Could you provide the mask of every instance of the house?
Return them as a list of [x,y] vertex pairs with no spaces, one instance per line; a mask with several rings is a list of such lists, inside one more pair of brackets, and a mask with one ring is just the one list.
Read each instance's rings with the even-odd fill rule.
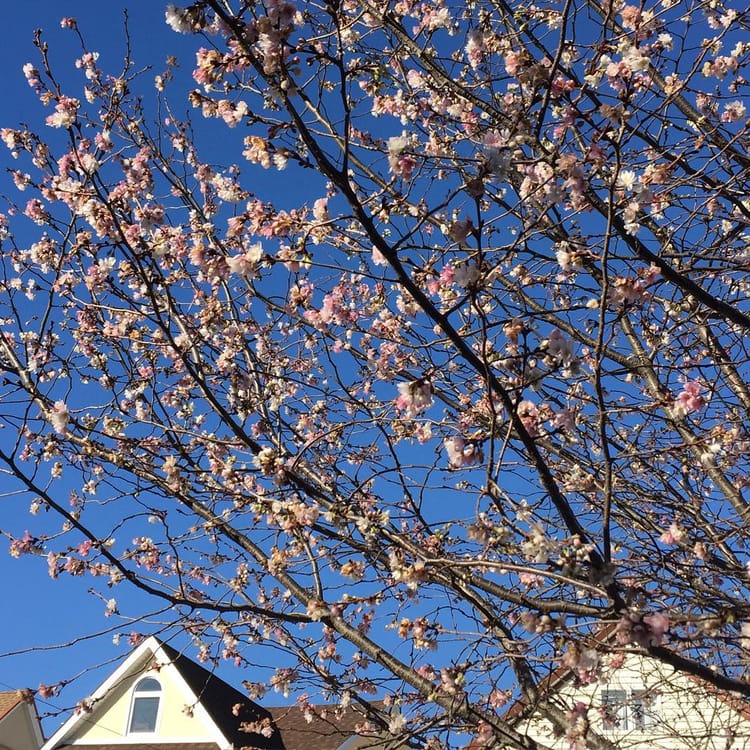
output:
[[14,691],[0,691],[0,750],[38,750],[44,742],[40,723],[31,691],[27,690],[16,690]]
[[[584,648],[576,653],[576,668],[562,667],[550,675],[535,706],[519,700],[504,716],[520,732],[554,750],[615,747],[630,750],[740,750],[750,747],[750,703],[741,696],[719,690],[698,678],[681,672],[655,659],[633,650],[622,649],[604,657]],[[565,729],[564,733],[555,729],[549,715],[556,715]],[[601,670],[595,668],[600,657],[604,663]]]
[[84,709],[70,717],[43,746],[42,750],[236,750],[246,747],[262,750],[351,750],[373,742],[356,734],[356,728],[366,723],[364,716],[351,708],[339,715],[333,709],[317,711],[306,717],[298,706],[269,709],[262,707],[203,667],[153,636],[141,643],[83,704]]

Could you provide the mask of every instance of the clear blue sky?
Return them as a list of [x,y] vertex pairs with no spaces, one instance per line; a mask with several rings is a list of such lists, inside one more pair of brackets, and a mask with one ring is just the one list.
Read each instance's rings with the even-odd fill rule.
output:
[[[104,618],[104,603],[86,593],[92,579],[81,578],[52,581],[47,575],[45,558],[10,558],[7,541],[0,537],[0,583],[3,603],[0,609],[0,690],[31,687],[79,677],[58,699],[38,702],[42,714],[71,705],[91,692],[112,667],[97,671],[88,669],[96,664],[119,659],[129,651],[127,644],[114,646],[111,633],[82,641],[72,648],[57,648],[85,635],[111,627],[128,632],[126,623]],[[165,0],[26,0],[3,4],[3,43],[0,47],[3,74],[0,78],[0,127],[13,127],[25,121],[34,129],[44,130],[43,121],[46,114],[23,77],[22,66],[27,62],[38,63],[39,55],[33,44],[34,29],[42,28],[50,45],[51,58],[57,70],[73,72],[73,61],[80,53],[80,45],[72,32],[59,28],[62,16],[75,16],[90,48],[100,52],[101,68],[117,71],[125,49],[124,8],[128,9],[133,54],[140,66],[152,65],[160,73],[168,53],[182,54],[186,76],[190,71],[195,40],[175,35],[164,23]],[[32,498],[27,494],[4,495],[8,488],[0,486],[0,528],[21,536],[30,525],[28,510]],[[0,169],[3,173],[11,161],[4,146],[0,155]],[[53,731],[61,719],[45,720],[46,735]],[[4,174],[0,195],[7,194],[9,182]],[[0,441],[15,438],[0,431]]]
[[[159,634],[160,623],[169,617],[156,615],[132,626],[118,617],[104,618],[105,602],[86,593],[95,580],[89,577],[49,579],[45,556],[14,559],[9,556],[7,540],[0,535],[0,583],[3,599],[0,621],[0,691],[74,680],[57,698],[36,701],[41,714],[48,714],[71,706],[91,693],[130,649],[124,638],[120,645],[113,644],[113,633],[132,631]],[[33,44],[34,30],[41,27],[49,47],[53,70],[65,88],[66,76],[76,83],[71,95],[80,96],[81,72],[74,69],[74,61],[82,53],[76,34],[60,27],[60,18],[74,16],[90,50],[100,52],[98,66],[106,72],[120,72],[125,48],[124,10],[127,6],[132,55],[139,69],[151,66],[154,72],[145,74],[144,83],[163,71],[167,55],[176,55],[182,64],[179,73],[190,86],[197,39],[173,33],[163,20],[167,0],[24,0],[3,6],[4,36],[0,51],[4,70],[0,80],[0,127],[16,127],[22,122],[44,135],[61,136],[45,127],[44,120],[51,110],[43,108],[23,77],[22,68],[27,61],[38,65],[39,54]],[[324,194],[322,175],[308,172],[302,180],[293,181],[284,173],[256,169],[255,176],[262,173],[263,196],[283,205],[300,197],[299,190],[312,191],[311,200]],[[0,474],[0,530],[19,536],[46,519],[29,517],[29,507],[33,497],[27,493],[8,494],[7,480]],[[220,139],[209,135],[198,144],[204,158],[224,163],[242,161],[235,146],[242,141],[242,128],[224,129]],[[159,604],[139,601],[122,586],[107,596],[115,596],[123,611],[142,612]],[[12,194],[10,177],[3,173],[14,161],[0,143],[0,212],[5,211],[3,196]],[[252,677],[223,664],[218,674],[234,685]],[[18,243],[37,241],[39,228],[32,226],[30,235],[23,237],[23,223],[13,227]],[[45,718],[44,731],[49,737],[64,717]],[[15,441],[16,435],[0,429],[0,443]],[[187,641],[177,639],[172,645],[194,655]],[[191,108],[171,99],[178,112]],[[269,658],[264,650],[251,658],[262,660]],[[279,695],[271,695],[271,704],[283,702]],[[283,656],[273,653],[275,667]]]

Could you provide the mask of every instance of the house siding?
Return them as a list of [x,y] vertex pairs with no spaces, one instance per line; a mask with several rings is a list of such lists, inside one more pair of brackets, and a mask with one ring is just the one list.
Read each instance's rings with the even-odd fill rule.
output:
[[[162,742],[167,741],[189,741],[193,743],[211,742],[214,738],[197,716],[189,716],[184,695],[168,670],[164,669],[159,671],[141,672],[133,680],[127,679],[108,693],[106,697],[97,705],[90,723],[83,722],[77,733],[76,744],[106,744],[125,737],[150,739]],[[134,685],[144,676],[151,676],[158,680],[162,688],[156,731],[153,735],[128,735],[127,728]]]
[[0,745],[8,750],[35,750],[40,746],[28,712],[25,706],[19,705],[0,721]]
[[[564,712],[571,712],[577,704],[584,710],[591,731],[601,735],[620,748],[636,750],[738,750],[750,746],[750,723],[740,709],[746,706],[740,698],[720,697],[703,684],[654,660],[631,654],[620,668],[611,670],[605,679],[589,685],[575,685],[571,679],[555,690],[554,703]],[[634,729],[630,726],[607,727],[604,715],[602,693],[607,690],[622,691],[629,696],[642,691],[652,700],[651,716],[643,729]],[[530,717],[519,721],[519,730],[555,750],[570,750],[570,739],[554,731],[551,722],[532,712]]]

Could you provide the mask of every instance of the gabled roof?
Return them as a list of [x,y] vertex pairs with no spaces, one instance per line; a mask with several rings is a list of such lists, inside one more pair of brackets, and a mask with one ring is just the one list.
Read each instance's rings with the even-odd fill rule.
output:
[[222,734],[235,748],[250,746],[259,750],[281,750],[284,746],[278,731],[275,728],[270,736],[242,731],[242,725],[266,721],[272,723],[271,713],[206,669],[166,644],[161,644],[161,648],[190,688],[196,699],[207,712]]
[[299,706],[270,707],[274,724],[280,732],[284,750],[336,750],[349,740],[358,735],[357,727],[366,722],[364,715],[351,708],[340,714],[335,714],[331,707],[321,706],[314,706],[312,714],[306,715]]
[[0,691],[0,721],[17,706],[30,700],[31,696],[30,691],[20,690],[14,690],[10,691]]
[[152,742],[142,737],[121,738],[116,741],[91,744],[74,741],[77,735],[90,719],[85,713],[72,716],[48,741],[41,750],[63,750],[68,747],[82,750],[151,750],[156,747],[165,750],[224,750],[248,747],[258,750],[336,750],[356,734],[355,728],[364,721],[363,715],[351,708],[340,714],[323,706],[314,707],[312,714],[305,714],[298,706],[267,709],[261,706],[211,672],[170,646],[151,636],[137,647],[91,697],[94,708],[112,690],[126,682],[132,684],[143,674],[152,669],[169,671],[181,683],[184,701],[202,720],[203,725],[211,727],[213,742],[207,743],[203,740],[186,743]]
[[[251,747],[261,750],[282,750],[283,744],[277,731],[271,727],[272,719],[270,713],[212,673],[171,647],[151,636],[139,645],[94,693],[90,699],[95,711],[98,702],[102,701],[109,692],[125,681],[134,681],[142,674],[152,669],[169,671],[181,686],[184,704],[190,707],[210,731],[213,743],[197,742],[189,744],[190,750],[200,750]],[[87,714],[81,713],[70,718],[46,743],[43,750],[66,747],[75,739],[76,735],[91,719]],[[270,735],[242,731],[242,725],[265,721],[269,725]],[[151,748],[154,744],[142,738],[132,738],[126,745],[133,750],[141,746]],[[108,744],[84,745],[75,742],[76,747],[101,750]],[[182,741],[180,750],[187,747]],[[157,743],[163,747],[169,747],[163,743]]]
[[[25,689],[23,690],[0,691],[0,724],[4,724],[2,732],[10,731],[14,734],[21,733],[23,737],[23,745],[30,741],[35,742],[34,747],[40,747],[44,740],[39,719],[35,705],[32,691]],[[0,734],[0,741],[4,739],[4,735]],[[9,730],[8,721],[13,725]]]
[[122,742],[117,744],[85,744],[63,745],[59,747],[59,750],[216,750],[217,746],[215,743],[191,743],[182,742],[178,743],[155,743],[143,741],[124,744]]

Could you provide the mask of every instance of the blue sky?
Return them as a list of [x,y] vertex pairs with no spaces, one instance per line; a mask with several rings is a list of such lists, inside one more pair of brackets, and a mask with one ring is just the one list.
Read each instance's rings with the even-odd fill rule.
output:
[[[0,583],[3,601],[0,629],[0,690],[37,686],[76,678],[74,683],[58,698],[39,702],[40,713],[48,713],[75,703],[94,689],[112,667],[97,670],[90,667],[119,659],[129,651],[125,642],[115,647],[108,626],[127,632],[129,628],[121,621],[104,619],[104,603],[86,592],[92,580],[67,578],[53,582],[47,575],[45,558],[28,557],[13,559],[7,553],[7,540],[0,537]],[[195,41],[172,33],[164,22],[164,3],[159,0],[97,0],[27,0],[3,6],[4,35],[0,51],[3,73],[0,79],[0,127],[15,127],[22,121],[41,131],[45,112],[24,79],[21,67],[27,62],[38,63],[39,55],[33,44],[34,30],[41,27],[49,44],[53,65],[63,75],[73,71],[73,61],[80,53],[80,45],[72,32],[60,29],[61,16],[75,16],[90,48],[100,52],[102,68],[118,70],[125,49],[124,10],[127,6],[132,49],[140,68],[151,65],[160,73],[167,53],[182,53],[184,74],[189,75]],[[0,494],[0,529],[19,536],[31,525],[28,511],[31,499],[27,492],[13,495]],[[45,720],[45,730],[48,736],[60,722],[59,717]],[[0,156],[0,169],[4,172],[11,162],[4,147]],[[103,635],[78,641],[72,648],[60,648],[85,635],[99,632]],[[4,178],[0,195],[8,195],[9,181]]]
[[[118,618],[104,618],[105,602],[87,594],[92,579],[64,577],[58,581],[49,580],[45,558],[26,557],[15,561],[7,553],[7,542],[0,536],[0,579],[5,605],[0,623],[0,670],[0,690],[74,681],[59,697],[38,703],[41,712],[47,714],[71,705],[91,692],[128,650],[125,640],[119,645],[113,645],[113,633],[135,630],[158,633],[160,621],[168,619],[157,613],[132,627]],[[61,16],[75,16],[90,48],[101,53],[100,66],[106,70],[118,70],[125,48],[124,9],[127,5],[132,52],[139,68],[152,66],[155,74],[162,71],[167,54],[176,54],[182,61],[182,75],[189,77],[195,40],[172,33],[164,22],[165,0],[27,0],[4,7],[5,35],[0,51],[4,62],[0,91],[4,105],[0,111],[0,127],[12,127],[23,121],[44,132],[43,120],[49,111],[42,109],[21,72],[25,62],[38,62],[38,52],[33,45],[34,28],[44,28],[54,69],[65,83],[65,75],[74,75],[79,86],[80,72],[73,71],[73,60],[81,53],[75,34],[60,28]],[[0,474],[0,529],[20,537],[31,525],[28,510],[32,497],[26,493],[8,494]],[[209,145],[219,154],[231,147],[240,132],[224,130],[226,136]],[[226,668],[220,674],[235,685],[248,676]],[[45,720],[45,731],[49,735],[60,722],[60,716]],[[7,152],[0,146],[0,171],[12,163]],[[265,173],[263,187],[266,195],[276,172]],[[288,176],[280,177],[290,197],[295,195]],[[130,597],[131,611],[141,610],[135,597]],[[0,434],[0,444],[16,436]],[[114,594],[125,605],[125,591]],[[235,153],[227,153],[226,162],[238,158]],[[8,190],[8,180],[0,190],[0,197]],[[389,129],[385,135],[397,135],[399,130]]]
[[[125,637],[115,646],[112,635],[132,631],[160,635],[162,623],[174,618],[157,612],[132,625],[119,617],[105,618],[105,601],[86,592],[97,581],[89,577],[49,579],[45,555],[12,559],[8,553],[8,540],[0,534],[0,583],[5,604],[0,622],[0,691],[72,681],[61,694],[50,700],[37,700],[39,712],[48,716],[43,723],[48,737],[65,718],[58,714],[91,693],[130,649]],[[70,95],[80,96],[81,72],[73,67],[82,50],[76,34],[60,27],[60,18],[74,16],[90,50],[100,52],[98,67],[108,72],[120,72],[126,47],[124,12],[127,7],[131,53],[138,69],[151,68],[142,78],[145,85],[165,69],[167,55],[176,55],[181,63],[177,82],[190,85],[197,39],[173,33],[164,21],[165,0],[29,0],[10,4],[3,15],[5,26],[4,45],[0,46],[4,74],[0,79],[0,95],[5,106],[0,109],[0,127],[16,127],[22,122],[45,137],[59,138],[61,133],[45,128],[44,119],[49,114],[26,83],[22,68],[27,61],[39,66],[40,55],[33,42],[35,29],[42,28],[54,73],[63,85],[71,80]],[[38,529],[53,522],[42,515],[33,519],[28,512],[33,497],[27,492],[15,493],[0,474],[0,531],[21,537],[27,529]],[[242,131],[224,129],[222,139],[205,138],[198,144],[205,158],[225,163],[240,160],[236,146],[241,143]],[[281,206],[300,195],[289,188],[289,178],[274,170],[262,172],[264,198],[270,196]],[[104,588],[104,599],[114,595],[124,612],[148,612],[161,605],[140,599],[124,587],[110,593]],[[6,148],[0,144],[0,213],[8,196],[19,199],[5,170],[15,165]],[[18,244],[37,240],[40,229],[27,223],[29,234],[24,237],[24,222],[12,224]],[[218,674],[235,685],[252,676],[224,665]],[[324,194],[321,176],[307,173],[303,187],[316,184],[314,198]],[[195,655],[187,640],[178,638],[171,643],[191,656]],[[281,664],[282,655],[269,657],[263,649],[252,658]],[[178,84],[169,100],[181,112],[191,108],[177,98]],[[10,444],[16,436],[0,429],[0,444]],[[273,705],[284,701],[279,695],[268,696]],[[155,112],[145,99],[147,117]]]

